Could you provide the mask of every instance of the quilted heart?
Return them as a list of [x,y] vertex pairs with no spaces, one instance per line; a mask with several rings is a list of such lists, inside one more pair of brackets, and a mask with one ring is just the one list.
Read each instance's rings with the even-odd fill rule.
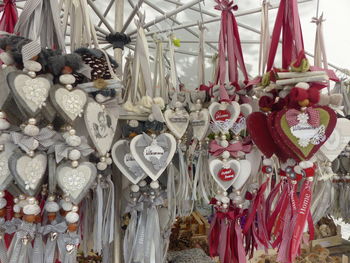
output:
[[95,165],[89,162],[84,162],[79,164],[76,168],[71,167],[70,163],[65,163],[58,166],[56,172],[57,182],[60,188],[67,194],[68,194],[72,201],[77,204],[82,200],[89,189],[95,180],[97,172]]
[[255,144],[266,157],[269,158],[275,153],[279,150],[273,139],[269,131],[268,125],[267,122],[267,117],[264,113],[260,112],[254,112],[248,116],[246,123],[247,125],[247,129],[251,137],[251,138]]
[[53,104],[56,108],[58,112],[65,120],[69,122],[73,122],[77,117],[82,115],[84,107],[87,101],[87,97],[86,93],[82,90],[76,88],[70,91],[64,88],[57,84],[58,88],[51,90],[50,95],[51,100]]
[[9,159],[15,147],[13,144],[4,144],[4,150],[0,152],[0,191],[2,191],[6,190],[7,186],[12,182],[13,178],[13,176],[11,175],[8,163],[9,163]]
[[47,155],[43,152],[37,152],[33,157],[29,157],[29,156],[21,152],[15,152],[10,156],[9,161],[9,168],[17,183],[20,189],[25,193],[29,195],[34,196],[40,188],[41,183],[44,178],[47,166]]
[[17,71],[9,74],[7,78],[8,84],[11,88],[15,98],[17,102],[29,115],[34,116],[38,113],[43,106],[45,106],[45,102],[49,95],[49,91],[51,87],[51,81],[45,77],[38,77],[32,78],[25,74]]
[[240,105],[236,102],[234,101],[230,103],[221,103],[215,102],[211,103],[211,104],[208,109],[212,120],[217,129],[223,133],[227,133],[228,131],[236,121],[239,116],[240,112]]
[[136,161],[130,151],[130,147],[129,142],[128,140],[119,140],[113,145],[111,153],[112,153],[112,157],[115,164],[125,177],[134,184],[136,184],[142,179],[146,176],[146,175],[143,170],[140,166]]
[[85,124],[88,132],[92,141],[99,153],[99,154],[104,156],[111,148],[115,133],[117,124],[117,119],[115,115],[108,113],[104,106],[93,101],[90,101],[87,105],[84,115]]
[[168,133],[164,133],[152,139],[146,134],[142,134],[134,137],[130,144],[130,150],[132,155],[136,161],[148,176],[153,180],[157,180],[161,175],[172,160],[176,150],[176,142],[175,137]]
[[[316,106],[318,107],[309,108],[304,112],[296,113],[298,116],[292,116],[290,110],[291,109],[285,109],[277,113],[276,116],[274,126],[278,134],[286,146],[302,160],[308,160],[316,153],[329,137],[335,128],[337,120],[335,112],[330,108],[326,106]],[[307,111],[312,109],[312,114]],[[312,124],[318,122],[317,125]]]
[[190,117],[190,121],[192,126],[193,132],[193,137],[199,141],[203,140],[206,135],[209,128],[209,124],[210,118],[209,113],[207,109],[202,109],[199,111],[191,112]]
[[330,161],[333,162],[339,155],[344,149],[346,147],[350,140],[350,120],[349,120],[345,118],[339,118],[338,117],[336,126],[331,135],[320,149],[319,152]]
[[209,168],[210,172],[214,179],[222,189],[226,191],[228,189],[232,186],[237,179],[239,175],[240,171],[240,162],[236,160],[232,159],[228,160],[225,162],[221,161],[223,160],[216,159],[212,159],[209,163]]
[[164,112],[164,116],[166,124],[170,131],[179,139],[183,138],[182,137],[185,133],[189,124],[189,115],[186,110],[176,109],[175,111],[170,109],[169,109]]

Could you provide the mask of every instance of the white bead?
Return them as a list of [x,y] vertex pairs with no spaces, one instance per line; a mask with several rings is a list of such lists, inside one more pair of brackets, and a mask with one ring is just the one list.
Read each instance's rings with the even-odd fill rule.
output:
[[220,141],[220,145],[225,148],[229,146],[229,142],[226,140],[222,140],[224,141]]
[[76,147],[80,145],[81,143],[81,138],[79,136],[73,135],[74,136],[69,136],[66,138],[66,142],[69,146]]
[[220,200],[219,202],[218,200],[216,203],[217,206],[220,206],[221,204]]
[[139,122],[136,120],[130,120],[128,123],[129,126],[135,128],[139,126]]
[[5,64],[3,64],[1,65],[2,69],[8,68],[7,67],[7,65]]
[[71,164],[73,168],[79,167],[77,166],[79,165],[78,161],[72,161]]
[[10,123],[5,119],[0,119],[0,130],[5,130],[9,128],[10,128]]
[[230,157],[230,153],[228,151],[224,151],[221,156],[223,159],[228,159]]
[[0,198],[3,198],[5,196],[5,192],[4,191],[0,191]]
[[148,120],[151,122],[155,121],[154,120],[154,116],[155,115],[151,114],[148,116]]
[[28,156],[33,157],[34,155],[34,151],[30,151],[26,154],[28,154]]
[[228,137],[224,134],[222,135],[221,136],[221,140],[226,140],[227,138]]
[[106,162],[106,159],[103,155],[100,159],[101,162]]
[[131,187],[131,191],[135,193],[138,192],[139,192],[140,188],[138,185],[132,185]]
[[5,147],[5,145],[4,144],[0,144],[0,151],[3,151]]
[[303,89],[308,90],[310,86],[309,85],[308,83],[304,82],[300,82],[296,84],[295,87]]
[[113,161],[112,162],[112,158],[108,157],[107,159],[106,157],[106,161],[107,165],[111,165]]
[[31,137],[38,135],[40,131],[40,130],[37,126],[29,124],[27,125],[26,125],[23,132],[25,132],[23,133],[29,136],[33,136]]
[[66,89],[71,90],[73,89],[73,86],[70,84],[66,84],[65,87]]
[[76,130],[74,129],[70,129],[69,132],[69,134],[73,136],[74,135],[76,134]]
[[79,206],[73,205],[72,208],[71,212],[72,211],[73,212],[77,212],[79,208],[77,207]]
[[140,188],[141,187],[145,187],[147,184],[148,183],[144,180],[141,180],[139,183]]
[[74,149],[70,151],[68,157],[70,160],[75,161],[79,159],[80,159],[81,156],[81,152],[79,150],[75,149]]
[[159,184],[158,181],[153,181],[150,183],[150,187],[153,189],[158,189],[159,188]]
[[23,62],[24,69],[25,67],[28,71],[37,72],[41,71],[42,67],[41,64],[36,61],[30,60]]
[[223,194],[225,197],[229,195],[228,194],[225,190],[223,193]]
[[97,169],[101,171],[105,170],[107,168],[107,164],[104,162],[98,162],[97,165]]
[[0,119],[2,119],[6,118],[6,113],[1,111],[0,112]]
[[32,125],[36,125],[36,119],[35,118],[31,118],[28,120],[28,124]]
[[65,85],[70,84],[71,84],[75,83],[76,79],[72,74],[64,74],[60,76],[59,79],[60,83]]
[[36,73],[33,71],[29,71],[28,74],[31,78],[35,78],[36,77]]
[[228,203],[227,205],[226,203],[221,206],[225,209],[229,208],[228,207]]
[[180,101],[176,101],[175,104],[175,108],[181,108],[183,106],[181,102]]

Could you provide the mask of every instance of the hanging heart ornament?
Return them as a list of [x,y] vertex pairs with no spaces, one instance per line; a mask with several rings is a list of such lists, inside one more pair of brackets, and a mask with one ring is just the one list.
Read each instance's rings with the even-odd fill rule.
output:
[[47,77],[41,76],[33,78],[23,73],[16,71],[9,74],[7,78],[8,83],[14,95],[16,101],[25,111],[27,113],[32,116],[36,116],[44,105],[49,95],[49,91],[51,87],[51,82]]
[[223,103],[214,102],[209,106],[208,110],[214,125],[213,129],[221,132],[224,133],[228,132],[228,131],[236,121],[239,116],[240,112],[240,105],[236,102],[234,101],[230,103],[221,102]]
[[115,133],[118,120],[114,114],[110,114],[105,108],[104,106],[100,104],[93,101],[89,101],[87,105],[85,110],[84,117],[85,122],[88,132],[93,143],[100,155],[104,156],[111,148]]
[[293,109],[285,109],[277,113],[275,118],[274,125],[275,129],[285,145],[302,160],[308,160],[315,154],[326,141],[329,138],[335,127],[337,122],[337,118],[335,113],[330,107],[325,106],[308,107],[302,111],[300,111]]
[[350,139],[350,120],[349,120],[345,118],[339,118],[338,117],[336,126],[331,135],[322,146],[319,151],[322,155],[332,162],[337,158],[347,145],[349,143]]
[[86,93],[82,90],[76,88],[69,90],[65,88],[60,85],[56,85],[50,92],[50,97],[53,104],[59,113],[65,120],[69,122],[73,122],[77,117],[82,115],[84,107],[87,101],[87,97]]
[[[11,174],[9,167],[9,159],[15,147],[14,145],[9,143],[4,143],[6,144],[3,144],[4,149],[0,152],[0,191],[2,191],[6,190],[7,186],[12,182],[13,178],[13,176]],[[1,135],[4,136],[4,135],[5,134]]]
[[59,187],[67,194],[68,194],[72,201],[77,204],[83,199],[88,191],[95,180],[97,172],[95,165],[89,162],[82,162],[76,167],[71,167],[70,163],[65,163],[58,166],[56,172],[57,182]]
[[9,168],[17,183],[20,189],[25,193],[29,195],[34,196],[38,191],[44,178],[47,166],[47,155],[43,152],[36,152],[32,157],[25,154],[21,152],[16,152],[11,155],[9,162]]
[[134,184],[136,184],[147,175],[145,173],[139,164],[137,162],[133,156],[130,151],[130,142],[127,140],[118,140],[114,145],[111,152],[113,160],[118,169],[119,169],[128,180]]
[[185,110],[178,108],[174,110],[170,109],[169,109],[164,112],[164,116],[166,124],[170,131],[179,139],[183,138],[182,137],[185,133],[189,124],[189,115],[186,110]]
[[190,117],[190,122],[192,127],[193,133],[193,137],[199,141],[203,140],[205,137],[208,131],[210,122],[210,118],[209,111],[206,109],[201,109],[201,110],[193,112],[191,112]]
[[240,172],[240,165],[239,161],[232,159],[224,161],[222,161],[218,159],[214,159],[209,162],[209,168],[210,172],[214,179],[222,189],[226,191],[226,190],[230,188],[237,179],[238,176]]
[[175,153],[176,149],[176,142],[175,137],[168,133],[164,133],[157,136],[153,135],[152,137],[145,134],[141,134],[133,138],[130,144],[130,150],[132,155],[136,161],[141,167],[148,176],[153,180],[157,180],[161,175],[167,167],[171,161]]

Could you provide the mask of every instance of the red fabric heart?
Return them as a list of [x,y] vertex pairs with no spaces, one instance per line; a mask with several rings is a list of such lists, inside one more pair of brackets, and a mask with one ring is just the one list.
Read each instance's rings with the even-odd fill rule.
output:
[[255,144],[266,157],[269,158],[276,152],[278,151],[277,146],[274,142],[273,138],[272,138],[268,128],[267,121],[267,117],[264,113],[260,112],[254,112],[248,116],[246,123],[247,124],[247,128],[252,139]]
[[286,114],[289,109],[285,109],[277,113],[274,122],[274,128],[276,132],[282,141],[282,145],[285,145],[288,150],[298,157],[296,160],[307,160],[311,158],[327,140],[333,131],[336,125],[337,119],[335,112],[330,108],[326,106],[315,106],[314,109],[323,109],[328,113],[329,117],[329,121],[325,128],[325,134],[326,140],[318,144],[313,146],[313,147],[309,153],[305,155],[297,145],[293,143],[291,139],[287,136],[282,128],[281,124],[281,120]]
[[276,149],[275,153],[278,158],[283,162],[285,162],[288,158],[292,158],[296,160],[299,160],[298,156],[296,155],[286,146],[274,127],[275,119],[277,112],[273,112],[267,116],[267,126],[273,140],[276,145]]

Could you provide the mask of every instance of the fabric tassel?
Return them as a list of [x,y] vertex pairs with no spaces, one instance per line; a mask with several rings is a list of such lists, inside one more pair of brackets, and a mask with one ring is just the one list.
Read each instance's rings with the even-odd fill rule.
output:
[[44,226],[43,228],[39,222],[36,227],[36,232],[33,247],[32,257],[31,262],[39,263],[43,263],[44,261],[44,244],[42,236],[44,228]]
[[4,239],[4,235],[6,231],[5,220],[5,218],[1,217],[0,220],[0,232],[1,230],[0,237],[0,262],[3,263],[8,263],[9,261],[7,255],[7,250]]
[[56,252],[58,249],[57,241],[58,241],[60,235],[63,235],[67,229],[67,225],[65,221],[64,221],[60,223],[56,223],[54,220],[51,224],[47,225],[44,226],[43,233],[44,236],[47,236],[46,240],[46,244],[44,252],[44,263],[54,263],[56,259]]
[[102,248],[102,227],[103,227],[102,223],[104,204],[103,197],[103,193],[100,179],[98,179],[97,188],[96,186],[95,195],[95,203],[94,201],[95,207],[95,211],[94,228],[93,232],[94,242],[94,251],[99,254],[101,254]]
[[59,236],[58,239],[57,243],[59,247],[61,262],[64,263],[76,263],[77,257],[77,249],[80,243],[80,236],[75,233],[69,232]]

